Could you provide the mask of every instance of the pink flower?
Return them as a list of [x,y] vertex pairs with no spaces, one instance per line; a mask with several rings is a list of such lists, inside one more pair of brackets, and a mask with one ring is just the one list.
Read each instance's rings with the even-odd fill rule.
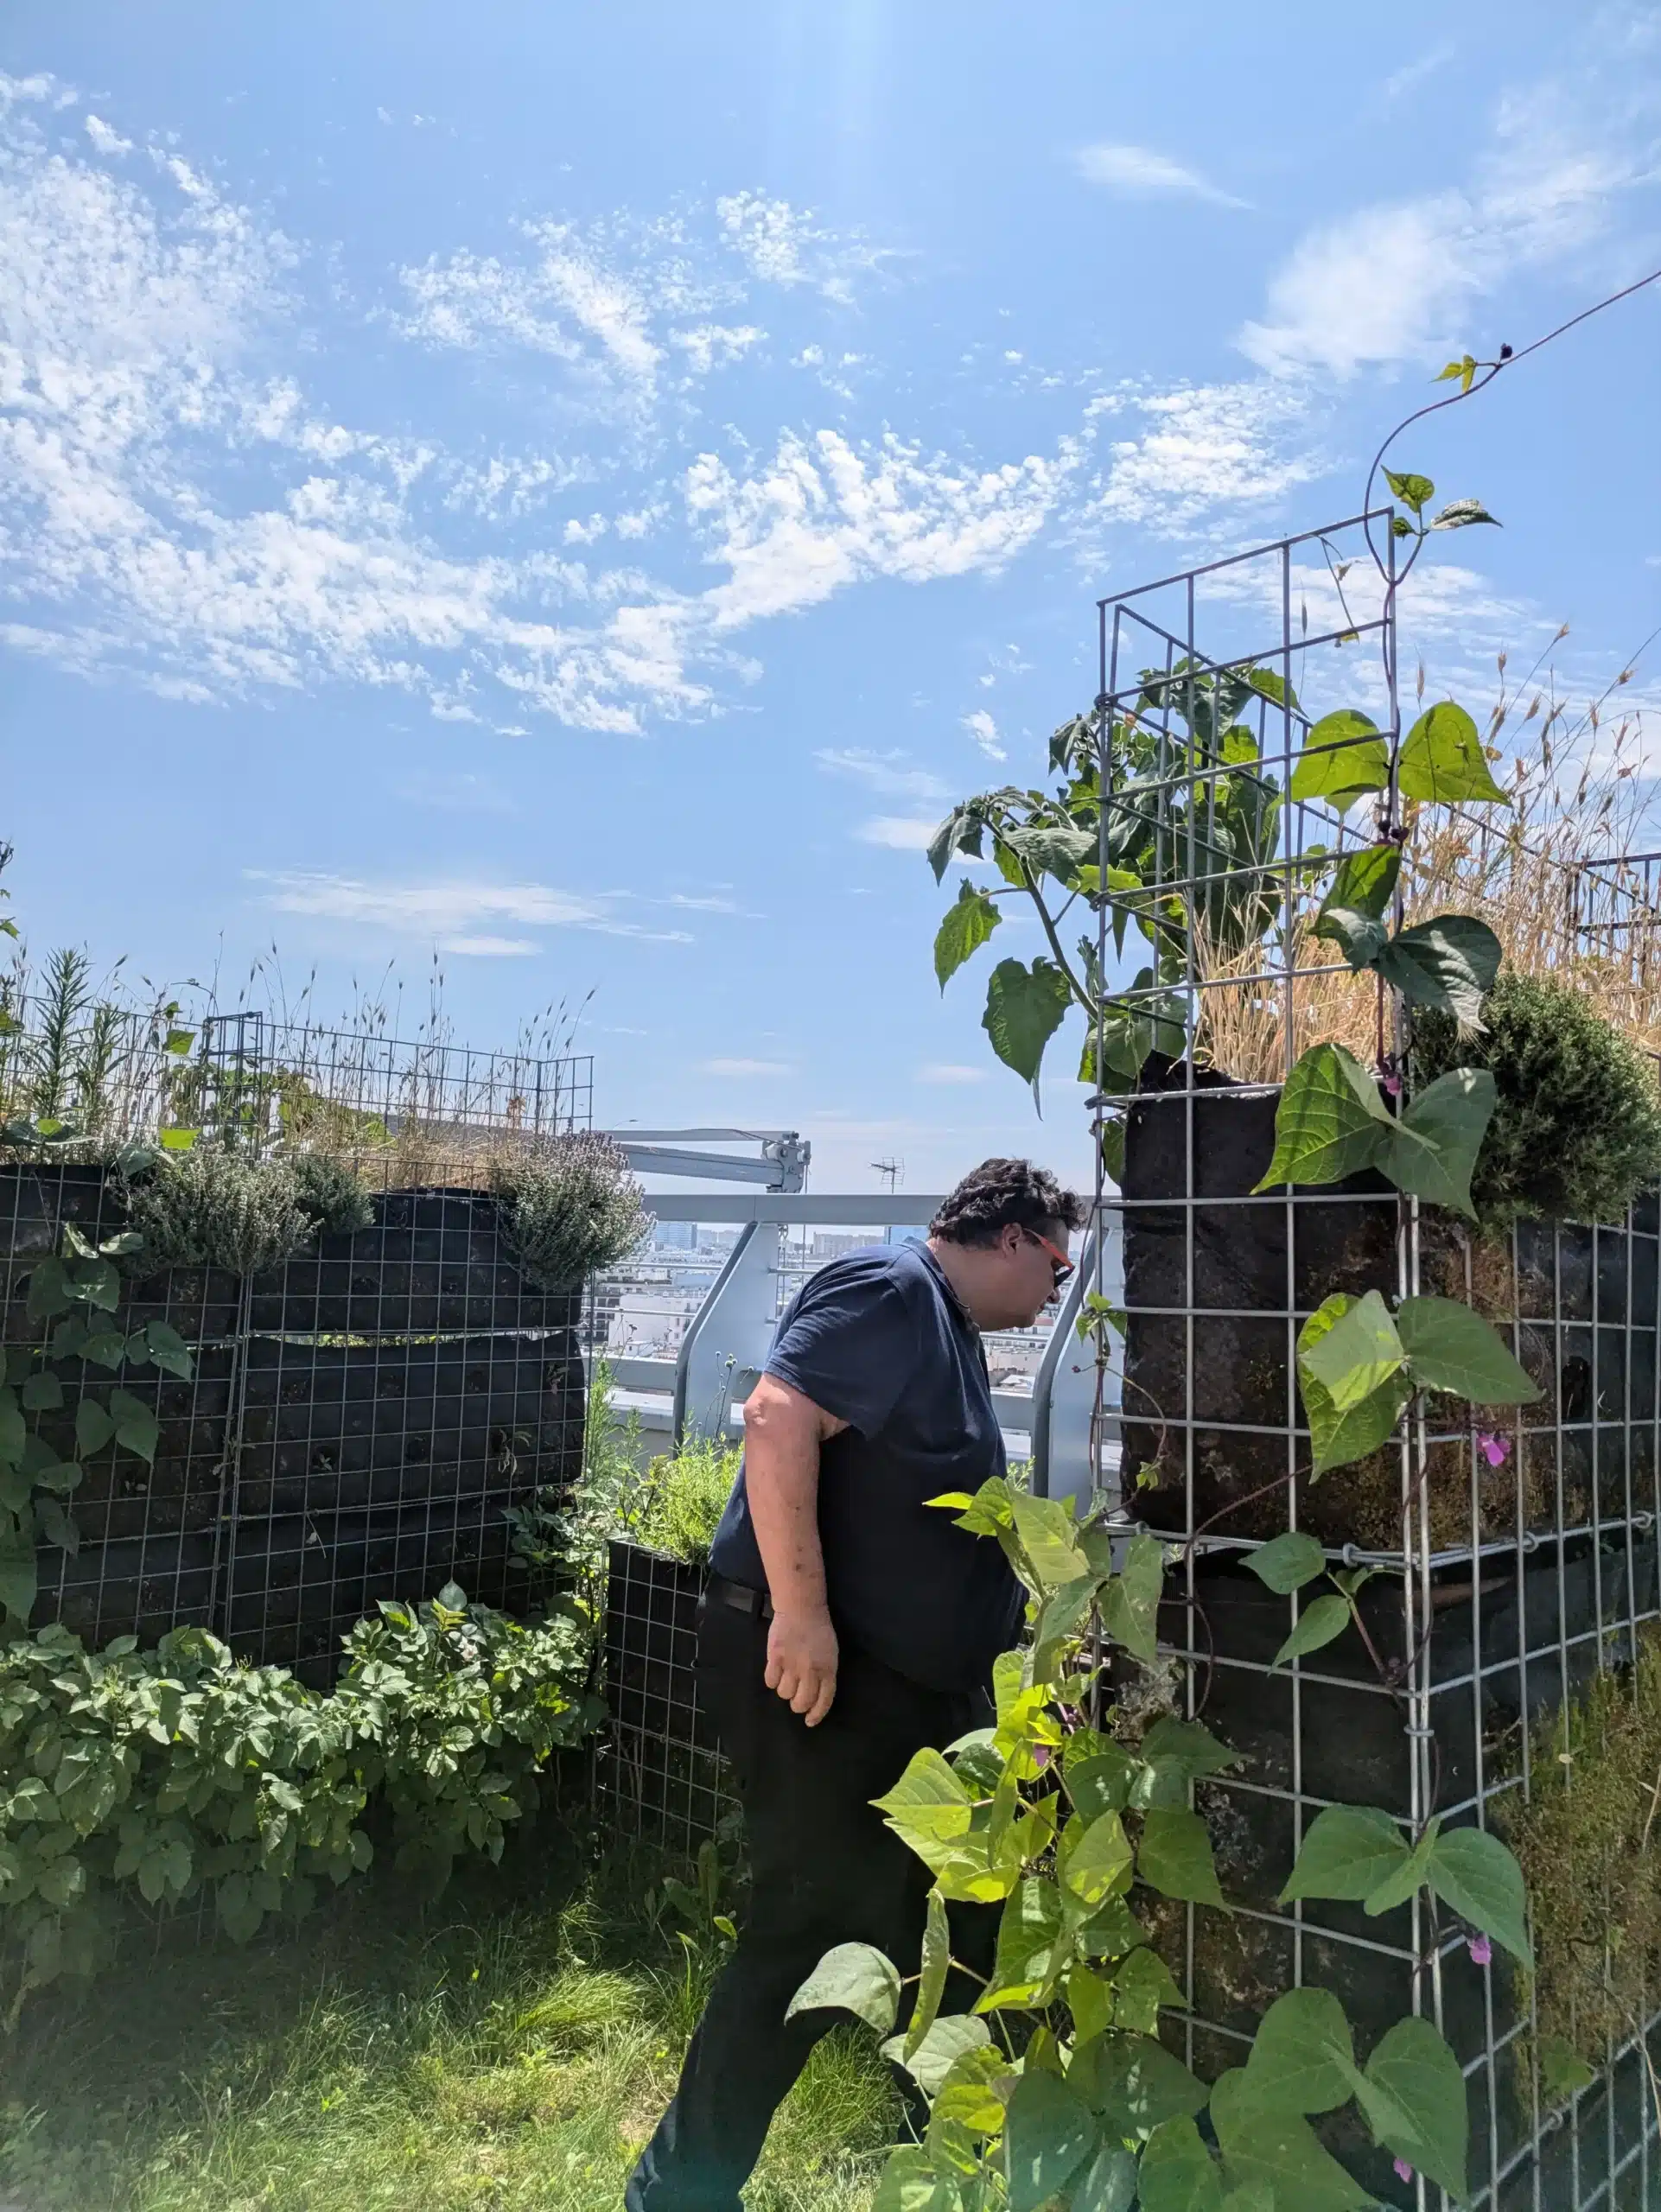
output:
[[1393,1072],[1385,1074],[1382,1079],[1384,1090],[1391,1098],[1398,1098],[1402,1094],[1403,1086],[1400,1077]]
[[1511,1448],[1511,1438],[1503,1435],[1479,1433],[1475,1440],[1478,1448],[1481,1451],[1492,1467],[1498,1467],[1509,1458]]
[[1473,1961],[1482,1967],[1491,1964],[1492,1954],[1491,1942],[1485,1934],[1468,1941],[1469,1954]]
[[1041,1771],[1048,1765],[1051,1757],[1051,1747],[1045,1745],[1038,1745],[1034,1747],[1033,1755],[1035,1766]]
[[1412,2181],[1414,2171],[1406,2160],[1397,2158],[1394,2161],[1394,2171],[1397,2177],[1404,2182]]

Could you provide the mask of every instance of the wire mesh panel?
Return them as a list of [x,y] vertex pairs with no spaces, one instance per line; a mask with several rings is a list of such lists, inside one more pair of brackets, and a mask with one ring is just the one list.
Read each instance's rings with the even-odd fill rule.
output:
[[[110,1444],[80,1454],[85,1476],[73,1499],[78,1550],[43,1549],[40,1610],[94,1643],[132,1633],[147,1641],[186,1623],[210,1626],[247,1657],[292,1666],[311,1681],[332,1680],[342,1633],[384,1598],[420,1599],[454,1579],[476,1600],[501,1606],[524,1601],[528,1580],[512,1551],[506,1510],[537,1498],[556,1504],[580,1469],[586,1394],[577,1329],[582,1294],[537,1289],[504,1251],[494,1201],[478,1191],[428,1190],[379,1197],[371,1228],[319,1237],[312,1249],[282,1267],[241,1278],[219,1268],[180,1268],[131,1283],[111,1319],[130,1338],[151,1320],[165,1320],[190,1346],[194,1373],[188,1382],[143,1366],[123,1369],[119,1386],[158,1418],[152,1461]],[[0,1167],[5,1344],[38,1344],[44,1331],[28,1313],[27,1278],[73,1223],[91,1242],[124,1225],[116,1190],[99,1167]],[[41,1420],[67,1460],[77,1456],[75,1390],[60,1413]],[[104,1396],[97,1365],[86,1362],[81,1392]]]
[[611,1724],[601,1789],[609,1829],[690,1852],[716,1831],[735,1802],[715,1732],[697,1705],[696,1689],[697,1614],[704,1581],[703,1570],[629,1542],[614,1541],[609,1546],[606,1617],[606,1680]]
[[[1377,1075],[1383,1103],[1400,1096],[1410,1040],[1397,1001],[1312,929],[1337,858],[1391,840],[1403,847],[1401,918],[1517,895],[1532,913],[1531,963],[1630,1005],[1629,1027],[1647,1042],[1647,964],[1661,931],[1645,855],[1577,869],[1507,826],[1454,806],[1404,822],[1392,791],[1358,806],[1333,775],[1327,796],[1294,797],[1294,776],[1310,728],[1340,709],[1357,711],[1333,741],[1388,745],[1399,733],[1392,517],[1384,511],[1102,602],[1095,741],[1111,846],[1130,859],[1146,951],[1116,944],[1104,900],[1095,944],[1101,970],[1154,1047],[1131,1081],[1098,1061],[1097,1127],[1122,1132],[1123,1163],[1098,1204],[1123,1240],[1125,1325],[1117,1405],[1104,1383],[1097,1419],[1121,1433],[1126,1508],[1179,1549],[1161,1625],[1187,1707],[1243,1755],[1240,1769],[1199,1785],[1231,1910],[1166,1904],[1161,1938],[1193,2004],[1181,2031],[1190,2062],[1208,2078],[1242,2061],[1258,2019],[1281,1990],[1314,1983],[1339,1993],[1365,2044],[1410,2012],[1434,2018],[1466,2071],[1473,2127],[1472,2202],[1532,2210],[1661,2202],[1649,1999],[1606,2042],[1602,2070],[1571,2094],[1549,2083],[1537,1992],[1520,1972],[1433,1924],[1424,1896],[1370,1919],[1359,1904],[1277,1902],[1312,1820],[1334,1803],[1378,1807],[1416,1837],[1429,1820],[1499,1829],[1528,1797],[1555,1719],[1600,1675],[1628,1674],[1661,1605],[1658,1573],[1660,1238],[1654,1197],[1607,1228],[1534,1219],[1489,1236],[1366,1171],[1317,1188],[1266,1188],[1282,1084],[1307,1046],[1335,1040]],[[1543,1395],[1484,1433],[1467,1405],[1442,1397],[1365,1458],[1314,1481],[1295,1357],[1300,1330],[1327,1296],[1367,1293],[1460,1299],[1492,1320]],[[1375,1570],[1356,1593],[1356,1634],[1276,1663],[1310,1594],[1276,1595],[1244,1562],[1289,1527],[1314,1536],[1333,1570]],[[1354,2123],[1332,2144],[1387,2203],[1442,2203],[1422,2177],[1403,2180]]]

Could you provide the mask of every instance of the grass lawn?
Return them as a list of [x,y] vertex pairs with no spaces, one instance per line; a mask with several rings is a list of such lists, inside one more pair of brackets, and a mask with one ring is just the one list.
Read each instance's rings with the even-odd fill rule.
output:
[[[418,2203],[424,2212],[619,2212],[624,2177],[667,2097],[703,1993],[675,1936],[649,1924],[642,1898],[656,1868],[639,1858],[589,1866],[550,1821],[519,1845],[504,1869],[469,1868],[436,1906],[412,1911],[390,1872],[333,1900],[290,1934],[241,1951],[172,1941],[154,1956],[124,1958],[86,1991],[37,1998],[10,2045],[0,2042],[0,2199],[40,2212],[359,2212]],[[828,2038],[777,2121],[748,2199],[753,2212],[865,2212],[899,2105],[869,2038],[852,2031]]]

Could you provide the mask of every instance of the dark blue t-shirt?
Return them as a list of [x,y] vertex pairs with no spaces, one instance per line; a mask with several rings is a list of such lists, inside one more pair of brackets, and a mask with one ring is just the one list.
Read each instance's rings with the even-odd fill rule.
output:
[[[830,1613],[840,1637],[926,1687],[958,1691],[984,1683],[995,1656],[1016,1641],[1023,1607],[1021,1588],[995,1540],[974,1537],[926,1500],[950,1491],[973,1491],[1007,1465],[978,1332],[927,1247],[913,1243],[853,1251],[830,1263],[806,1283],[783,1315],[764,1370],[850,1426],[821,1447],[818,1518]],[[755,1589],[767,1587],[741,1470],[711,1548],[714,1572]]]

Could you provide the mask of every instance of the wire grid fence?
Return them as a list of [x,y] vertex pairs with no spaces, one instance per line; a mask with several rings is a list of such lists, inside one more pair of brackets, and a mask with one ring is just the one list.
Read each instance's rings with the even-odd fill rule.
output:
[[598,1797],[608,1831],[633,1839],[649,1839],[689,1858],[732,1816],[736,1802],[716,1732],[697,1703],[696,1666],[698,1611],[705,1579],[704,1570],[630,1542],[614,1540],[608,1548],[605,1655],[608,1728],[605,1759],[597,1770]]
[[[1373,842],[1392,823],[1286,797],[1304,734],[1327,710],[1357,705],[1397,732],[1394,542],[1386,510],[1101,601],[1097,744],[1106,818],[1153,837],[1155,892],[1183,916],[1181,962],[1132,995],[1184,1041],[1149,1062],[1135,1092],[1100,1092],[1095,1114],[1126,1121],[1121,1186],[1098,1174],[1098,1219],[1123,1228],[1127,1321],[1119,1396],[1098,1385],[1098,1433],[1121,1432],[1129,1510],[1181,1549],[1161,1629],[1187,1702],[1246,1762],[1200,1789],[1232,1912],[1173,1905],[1161,1935],[1193,2006],[1181,2030],[1189,2062],[1208,2076],[1241,2062],[1257,2018],[1282,1989],[1308,1981],[1336,1990],[1367,2043],[1408,2011],[1432,2016],[1460,2056],[1471,2091],[1473,2205],[1546,2212],[1661,2202],[1648,2002],[1592,2086],[1555,2107],[1541,2084],[1537,1997],[1504,1963],[1475,1964],[1462,1936],[1434,1929],[1423,1899],[1373,1920],[1342,1904],[1276,1904],[1310,1821],[1329,1802],[1381,1806],[1416,1834],[1429,1816],[1503,1828],[1508,1804],[1529,1789],[1543,1726],[1600,1670],[1629,1667],[1641,1631],[1658,1618],[1660,1245],[1653,1197],[1614,1229],[1523,1223],[1503,1246],[1473,1238],[1370,1174],[1326,1189],[1252,1195],[1272,1156],[1276,1084],[1305,1046],[1336,1032],[1364,1059],[1393,1070],[1404,1041],[1380,985],[1365,999],[1307,925],[1335,855]],[[1295,1379],[1297,1330],[1327,1294],[1370,1290],[1465,1297],[1495,1320],[1544,1395],[1519,1415],[1498,1466],[1471,1429],[1429,1426],[1315,1485],[1289,1479],[1309,1459]],[[1561,903],[1539,914],[1548,964],[1569,974],[1588,951],[1624,963],[1640,997],[1660,922],[1649,855],[1560,874]],[[1359,1605],[1374,1662],[1356,1636],[1277,1669],[1271,1663],[1304,1601],[1275,1596],[1241,1568],[1244,1554],[1289,1525],[1316,1535],[1332,1564],[1378,1567]],[[1358,2132],[1333,2139],[1384,2202],[1423,2207],[1447,2202],[1422,2177],[1403,2183]],[[1154,740],[1152,771],[1126,783],[1120,739],[1130,722]],[[1104,972],[1115,972],[1106,906],[1096,941]],[[1502,833],[1477,820],[1463,830],[1471,849]],[[1384,539],[1376,573],[1364,542],[1370,524]]]
[[[383,1598],[426,1598],[451,1579],[483,1603],[519,1605],[529,1593],[506,1511],[568,1492],[580,1466],[585,1406],[578,1287],[548,1292],[526,1280],[504,1246],[494,1200],[481,1188],[492,1145],[562,1135],[589,1123],[591,1065],[283,1027],[241,1015],[209,1020],[184,1057],[133,1017],[126,1060],[106,1054],[97,1096],[69,1079],[54,1103],[65,1120],[82,1113],[99,1151],[183,1123],[205,1144],[323,1149],[381,1179],[368,1229],[322,1236],[284,1264],[245,1275],[207,1265],[125,1279],[114,1325],[131,1340],[149,1320],[169,1323],[192,1350],[188,1382],[133,1363],[105,1376],[90,1364],[63,1411],[41,1421],[73,1459],[76,1396],[111,1382],[150,1407],[161,1426],[153,1464],[112,1446],[81,1457],[86,1475],[72,1502],[79,1548],[42,1550],[39,1621],[57,1618],[91,1643],[200,1624],[253,1659],[289,1665],[317,1683],[332,1680],[341,1634]],[[0,1168],[0,1324],[8,1349],[39,1345],[50,1332],[28,1314],[28,1277],[72,1224],[96,1241],[125,1227],[120,1179],[95,1160],[60,1164],[26,1159]],[[40,1067],[12,1035],[12,1075],[38,1082]]]

